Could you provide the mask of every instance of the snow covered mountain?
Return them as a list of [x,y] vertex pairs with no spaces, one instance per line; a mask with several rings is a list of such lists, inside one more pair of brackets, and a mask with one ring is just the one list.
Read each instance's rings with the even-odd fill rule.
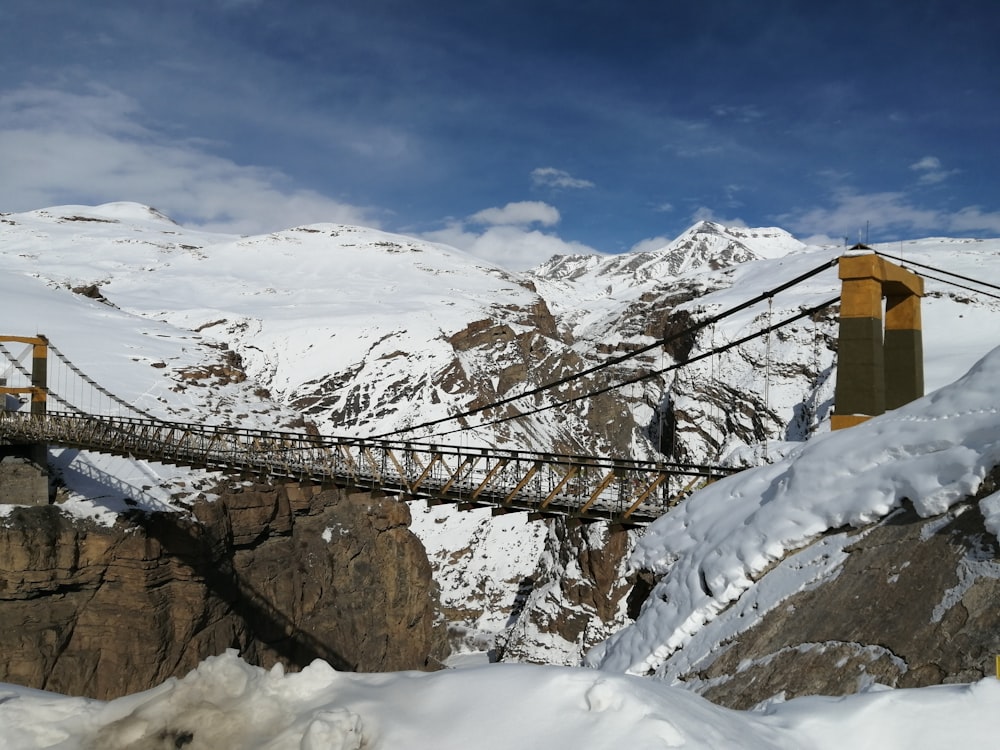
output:
[[[884,738],[932,746],[988,742],[996,682],[888,692],[878,686],[883,675],[911,667],[889,644],[802,642],[771,652],[742,652],[735,642],[757,623],[795,610],[816,586],[846,575],[852,551],[879,520],[909,514],[926,518],[907,546],[935,539],[944,556],[922,571],[907,558],[865,572],[862,589],[931,592],[922,616],[933,625],[985,613],[984,628],[995,633],[993,601],[1000,502],[997,492],[998,305],[995,298],[930,279],[923,309],[928,397],[848,431],[826,434],[833,393],[835,316],[831,309],[719,355],[696,357],[837,293],[837,276],[830,270],[687,338],[619,363],[606,380],[691,363],[621,390],[604,402],[461,439],[542,448],[563,445],[655,455],[658,447],[680,456],[763,464],[691,495],[638,539],[595,525],[581,529],[444,508],[414,509],[414,525],[436,567],[444,608],[462,648],[504,648],[511,658],[576,664],[582,653],[603,671],[653,674],[706,693],[737,675],[837,673],[872,693],[838,701],[773,699],[757,713],[724,712],[660,682],[577,670],[472,670],[425,676],[345,675],[319,661],[296,676],[249,667],[231,653],[209,660],[188,678],[106,704],[4,686],[0,708],[19,747],[82,746],[103,741],[204,742],[247,735],[247,743],[356,746],[369,741],[434,736],[469,691],[524,701],[528,722],[469,706],[453,739],[457,746],[482,740],[500,747],[545,736],[572,746],[594,742],[596,719],[609,743],[623,741],[766,747],[836,747]],[[615,258],[556,258],[530,274],[511,275],[440,246],[351,226],[317,225],[250,239],[190,232],[144,206],[115,204],[0,215],[0,328],[7,334],[46,333],[82,370],[131,403],[165,417],[278,427],[310,422],[329,431],[390,431],[635,351],[698,320],[733,307],[830,260],[841,248],[803,247],[780,231],[698,226],[660,251]],[[972,279],[996,282],[1000,241],[928,239],[878,249]],[[124,481],[148,509],[179,510],[177,491],[192,489],[192,476],[117,459],[79,454],[56,461],[90,462]],[[110,523],[124,507],[79,479],[62,510]],[[634,625],[625,611],[628,569],[656,576]],[[941,531],[978,514],[967,550]],[[944,581],[944,590],[929,586],[928,569]],[[604,590],[580,584],[598,578],[611,582]],[[819,620],[841,614],[816,606]],[[420,718],[404,709],[421,700]],[[885,611],[888,598],[865,605]]]
[[[526,275],[504,271],[445,246],[370,229],[337,225],[301,227],[265,236],[243,238],[189,231],[144,205],[116,203],[97,207],[67,206],[0,216],[0,254],[8,282],[23,274],[104,304],[78,300],[110,326],[113,308],[148,326],[167,326],[155,337],[197,343],[247,374],[251,406],[266,395],[276,424],[295,413],[327,433],[363,435],[392,433],[547,383],[648,345],[693,321],[733,306],[838,255],[840,248],[807,248],[780,229],[733,229],[702,221],[659,251],[612,256],[555,258]],[[723,458],[736,449],[766,440],[798,439],[821,426],[828,413],[835,309],[769,338],[586,401],[444,438],[492,445],[642,457],[659,456],[664,416],[674,423],[674,455],[695,459]],[[837,293],[840,285],[833,270],[700,332],[695,340],[675,342],[563,387],[468,419],[473,426],[676,364]],[[10,333],[43,332],[88,374],[160,414],[194,407],[163,392],[160,401],[133,393],[140,378],[119,374],[116,361],[131,348],[116,336],[99,347],[81,334],[77,313],[47,314],[45,304],[16,303],[9,297],[4,311]],[[929,389],[960,376],[984,347],[952,334],[955,320],[979,329],[997,312],[997,305],[941,285],[930,284],[924,312]],[[935,263],[973,276],[998,251],[996,243],[925,239],[897,248],[912,260]],[[203,418],[236,420],[247,409],[215,403],[208,387]],[[169,358],[158,379],[178,380],[188,360]],[[434,434],[430,429],[406,433],[416,439]]]
[[[735,307],[836,258],[843,248],[805,246],[780,229],[729,228],[703,221],[660,250],[609,257],[556,257],[528,274],[513,274],[446,246],[360,227],[319,224],[251,238],[190,231],[144,205],[118,203],[95,207],[65,206],[0,217],[0,308],[4,334],[44,333],[89,376],[129,402],[159,416],[265,427],[310,424],[322,432],[357,435],[400,433],[419,439],[644,458],[662,456],[755,465],[778,460],[802,441],[828,429],[835,371],[836,307],[728,351],[699,359],[701,355],[839,294],[833,268],[687,337],[658,346],[657,341],[686,329],[690,323]],[[593,601],[572,601],[564,582],[582,568],[581,558],[606,544],[605,530],[593,529],[568,544],[556,534],[519,516],[492,519],[486,512],[458,516],[448,508],[414,509],[414,528],[424,541],[465,647],[487,644],[502,630],[510,654],[568,664],[628,621],[624,599],[599,614]],[[1000,306],[996,300],[930,280],[923,307],[927,386],[930,391],[956,379],[993,346]],[[926,239],[878,249],[973,278],[990,278],[1000,241]],[[404,432],[415,425],[483,405],[610,361],[613,366],[533,397],[466,419],[479,425],[631,379],[642,379],[586,400],[499,424],[443,436],[453,425]],[[189,477],[167,468],[134,467],[121,459],[83,457],[144,488],[141,492],[166,508]],[[84,514],[104,515],[115,503],[87,504],[87,488],[80,487],[69,506]],[[589,627],[558,623],[552,603]],[[634,536],[609,567],[623,566]],[[505,568],[497,571],[494,550],[503,550]]]

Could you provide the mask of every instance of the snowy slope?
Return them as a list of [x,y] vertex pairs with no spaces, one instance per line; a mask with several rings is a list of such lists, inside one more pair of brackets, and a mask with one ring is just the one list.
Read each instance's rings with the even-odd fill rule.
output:
[[785,231],[777,228],[753,229],[728,228],[714,222],[702,221],[694,225],[670,243],[656,250],[601,257],[593,256],[556,256],[530,272],[543,295],[563,321],[575,334],[587,338],[591,329],[602,325],[611,327],[623,309],[678,278],[730,267],[756,259],[781,257],[806,247]]
[[[615,671],[670,674],[666,660],[721,611],[748,590],[767,568],[828,530],[846,526],[861,527],[887,515],[907,498],[921,517],[937,516],[976,492],[985,477],[1000,461],[1000,350],[996,348],[956,382],[914,402],[848,430],[822,435],[802,444],[781,461],[729,477],[689,497],[679,508],[650,525],[631,563],[662,576],[635,624],[619,632],[587,657],[590,663]],[[784,583],[786,596],[800,589],[837,564],[837,553],[825,548],[824,566],[802,565]],[[997,499],[991,495],[980,504],[990,527],[997,530]],[[684,653],[683,663],[697,661],[698,654]]]
[[[88,290],[149,327],[168,325],[173,333],[154,335],[228,349],[247,373],[258,392],[308,418],[324,432],[362,434],[390,432],[553,380],[659,339],[678,314],[694,320],[738,304],[837,255],[840,248],[807,248],[779,229],[731,229],[703,221],[661,250],[603,258],[554,259],[530,274],[517,275],[481,263],[453,248],[358,227],[319,225],[248,238],[188,231],[146,206],[119,203],[96,207],[66,206],[0,217],[0,252],[4,275],[27,274],[64,289]],[[689,422],[680,426],[682,452],[692,458],[718,457],[749,443],[802,437],[821,424],[829,409],[836,318],[834,309],[822,320],[796,326],[788,336],[760,339],[740,349],[611,393],[608,397],[458,437],[479,443],[655,456],[657,410],[668,388]],[[924,315],[929,389],[954,380],[988,348],[980,342],[1000,306],[930,281]],[[127,377],[81,333],[74,316],[28,312],[30,305],[4,305],[10,333],[43,332],[92,377],[132,401],[139,378]],[[700,333],[691,357],[837,293],[839,286],[833,270]],[[888,249],[975,277],[1000,251],[1000,243],[988,241],[924,240]],[[718,382],[715,407],[726,398],[744,399],[747,411],[762,414],[734,443],[723,445],[722,433],[739,433],[705,410],[711,384]],[[579,386],[593,386],[671,365],[677,352],[653,351]],[[94,314],[109,322],[116,312],[98,307]]]
[[[280,400],[293,401],[299,388],[335,373],[352,372],[356,380],[389,388],[404,375],[431,374],[444,367],[445,339],[473,321],[489,316],[491,307],[532,306],[538,298],[498,269],[480,264],[454,249],[367,229],[337,225],[302,227],[266,236],[244,238],[188,232],[148,208],[132,204],[111,204],[94,208],[68,206],[5,216],[0,245],[8,272],[19,270],[71,288],[95,285],[111,303],[127,312],[224,342],[241,355],[246,372]],[[367,400],[379,403],[384,394],[370,391]],[[47,335],[58,344],[61,340],[57,328]],[[428,415],[442,412],[427,404]]]

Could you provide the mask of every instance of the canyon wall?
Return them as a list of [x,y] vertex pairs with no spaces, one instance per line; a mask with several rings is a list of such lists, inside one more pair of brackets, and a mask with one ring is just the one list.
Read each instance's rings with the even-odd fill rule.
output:
[[409,530],[410,512],[405,504],[384,496],[313,487],[236,484],[221,490],[216,499],[198,501],[185,515],[133,513],[109,527],[65,515],[58,505],[16,508],[0,522],[0,681],[104,700],[152,687],[169,677],[183,675],[208,656],[236,647],[247,661],[265,667],[280,662],[293,669],[320,657],[341,670],[380,671],[435,668],[445,649],[443,634],[435,628],[436,596],[424,547]]

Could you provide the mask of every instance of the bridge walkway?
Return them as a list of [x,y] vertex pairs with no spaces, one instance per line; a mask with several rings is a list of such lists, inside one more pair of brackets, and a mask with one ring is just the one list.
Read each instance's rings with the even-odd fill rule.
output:
[[584,520],[603,520],[629,525],[644,525],[659,517],[695,487],[733,473],[735,469],[691,464],[639,461],[485,448],[456,447],[413,442],[330,437],[306,433],[254,430],[172,422],[148,418],[102,416],[75,412],[48,411],[42,415],[0,410],[0,443],[50,444],[235,474],[265,480],[314,482],[396,494],[404,498],[457,503],[461,508],[490,507],[497,513],[523,510],[540,515],[561,515]]

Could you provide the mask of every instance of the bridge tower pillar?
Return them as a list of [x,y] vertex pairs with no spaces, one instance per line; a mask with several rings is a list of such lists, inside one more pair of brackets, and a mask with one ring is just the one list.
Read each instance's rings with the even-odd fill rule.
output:
[[[27,443],[23,444],[0,444],[0,504],[14,504],[43,505],[49,503],[48,445],[44,443]],[[30,398],[30,414],[32,419],[44,419],[47,411],[47,377],[48,339],[40,335],[35,337],[0,336],[0,342],[26,343],[32,346],[32,364],[29,385],[24,387],[7,386],[6,382],[0,383],[0,397],[19,394],[28,394]],[[5,409],[5,403],[0,402],[0,410]]]
[[[839,274],[842,284],[837,376],[835,395],[835,412],[831,419],[832,430],[849,427],[921,397],[924,391],[923,358],[920,300],[924,293],[922,278],[878,256],[866,246],[858,244],[839,260]],[[885,312],[883,339],[883,308]]]

